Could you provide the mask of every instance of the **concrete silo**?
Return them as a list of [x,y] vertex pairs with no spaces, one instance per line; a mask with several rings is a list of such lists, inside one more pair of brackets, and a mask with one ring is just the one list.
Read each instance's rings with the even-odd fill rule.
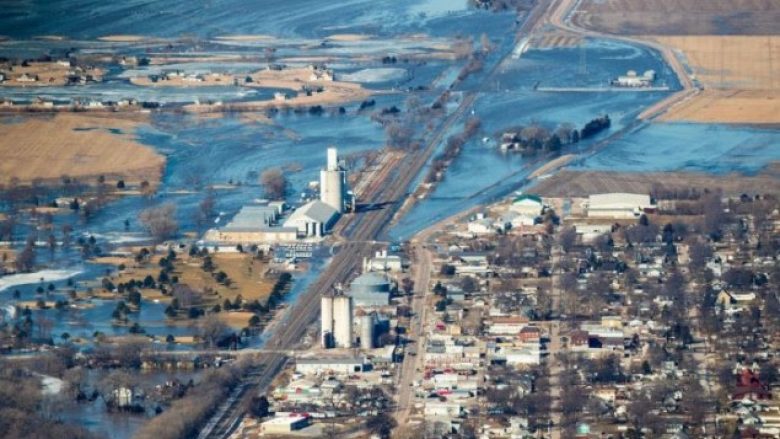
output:
[[333,346],[334,323],[333,306],[334,298],[331,296],[322,296],[321,301],[321,344],[323,348],[329,348]]
[[333,330],[335,346],[341,348],[348,348],[352,347],[352,299],[350,296],[341,295],[333,297]]
[[330,147],[327,151],[327,164],[325,168],[320,171],[320,200],[334,208],[340,213],[344,213],[345,201],[345,195],[347,191],[346,178],[346,171],[340,166],[336,148]]
[[361,317],[360,324],[361,335],[360,340],[360,344],[362,349],[374,349],[374,326],[375,324],[373,315],[369,314]]

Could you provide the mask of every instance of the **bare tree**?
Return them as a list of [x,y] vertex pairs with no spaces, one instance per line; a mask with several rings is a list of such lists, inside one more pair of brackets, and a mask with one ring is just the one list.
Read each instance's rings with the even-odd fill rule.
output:
[[175,218],[176,207],[172,203],[167,203],[160,206],[147,209],[141,212],[138,217],[142,225],[152,236],[161,241],[175,236],[178,231],[179,226]]
[[288,189],[288,182],[283,172],[280,168],[273,168],[265,171],[261,174],[260,181],[264,189],[265,196],[272,199],[283,199]]
[[209,347],[213,347],[217,346],[217,343],[230,332],[230,328],[216,315],[211,314],[204,318],[199,329],[199,333],[200,337]]

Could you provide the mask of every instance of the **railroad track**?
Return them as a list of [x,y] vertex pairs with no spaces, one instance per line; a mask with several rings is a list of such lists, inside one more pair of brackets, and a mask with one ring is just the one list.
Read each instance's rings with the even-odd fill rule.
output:
[[[478,91],[467,92],[456,110],[446,117],[426,143],[424,148],[406,155],[397,165],[398,171],[383,173],[382,181],[374,185],[366,203],[374,205],[386,203],[384,208],[364,212],[346,217],[347,223],[342,229],[348,242],[341,246],[328,267],[291,308],[281,326],[284,330],[277,330],[266,343],[269,349],[289,350],[301,341],[310,325],[314,322],[319,314],[320,296],[324,293],[331,291],[335,284],[345,283],[360,265],[364,256],[370,255],[372,245],[368,243],[381,236],[392,219],[397,205],[409,193],[411,184],[420,173],[452,126],[460,120],[473,105],[478,95]],[[258,365],[254,369],[258,375],[247,376],[246,383],[241,383],[236,398],[229,398],[199,435],[199,439],[226,438],[235,430],[243,415],[243,401],[253,393],[246,390],[264,393],[288,359],[285,355],[278,353],[262,355]],[[518,31],[518,35],[532,30],[542,15],[537,7]],[[486,74],[487,78],[492,77],[510,55],[511,51],[502,57]]]

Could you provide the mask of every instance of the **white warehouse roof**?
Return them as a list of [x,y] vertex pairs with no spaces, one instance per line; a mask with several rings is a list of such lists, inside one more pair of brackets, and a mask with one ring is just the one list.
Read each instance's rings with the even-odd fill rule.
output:
[[315,222],[327,224],[336,216],[340,213],[337,210],[324,202],[317,200],[308,203],[295,210],[285,222],[285,226],[294,224],[298,221],[303,220],[307,220],[310,222]]
[[633,208],[638,208],[642,209],[652,206],[650,196],[645,194],[621,193],[604,193],[602,194],[594,194],[589,196],[589,207],[592,209],[610,209]]

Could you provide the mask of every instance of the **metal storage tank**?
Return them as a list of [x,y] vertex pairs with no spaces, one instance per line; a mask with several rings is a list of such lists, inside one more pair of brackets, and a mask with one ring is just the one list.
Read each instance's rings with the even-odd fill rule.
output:
[[352,347],[352,297],[341,295],[333,297],[333,330],[335,346],[342,348],[348,348]]
[[361,332],[360,343],[362,349],[374,349],[374,316],[369,314],[361,317]]
[[333,296],[322,296],[321,301],[321,343],[322,347],[327,348],[331,347],[329,341],[332,337],[334,328],[333,306]]

